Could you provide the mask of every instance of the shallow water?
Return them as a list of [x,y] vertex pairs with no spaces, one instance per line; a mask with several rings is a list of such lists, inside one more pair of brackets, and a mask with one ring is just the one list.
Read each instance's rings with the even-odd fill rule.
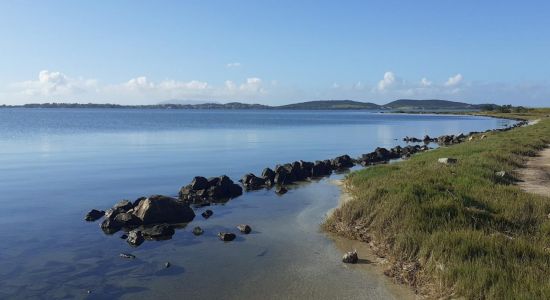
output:
[[[236,180],[248,172],[260,173],[264,167],[301,159],[313,161],[348,154],[354,158],[379,146],[390,147],[400,144],[403,136],[454,134],[504,126],[511,121],[464,116],[384,114],[352,111],[203,111],[157,110],[55,109],[0,109],[0,232],[3,242],[0,246],[0,298],[49,299],[139,299],[196,298],[209,299],[306,298],[327,299],[402,298],[401,294],[376,272],[367,272],[340,263],[341,251],[319,228],[327,212],[338,204],[339,189],[327,179],[294,187],[281,198],[268,190],[250,192],[225,204],[211,207],[215,214],[206,221],[199,214],[188,228],[178,230],[171,240],[145,243],[137,248],[132,248],[116,234],[110,236],[103,234],[97,223],[83,222],[83,216],[91,208],[106,209],[121,199],[134,199],[144,195],[157,194],[176,195],[179,187],[188,183],[195,175],[212,176],[226,174]],[[233,229],[239,223],[249,223],[254,231],[249,235],[239,235],[234,242],[224,243],[217,240],[216,232]],[[198,238],[191,234],[191,227],[202,226],[206,233]],[[138,259],[126,260],[118,257],[119,252],[132,252]],[[172,264],[167,270],[163,265],[167,260]],[[333,175],[330,179],[340,178],[344,175]]]

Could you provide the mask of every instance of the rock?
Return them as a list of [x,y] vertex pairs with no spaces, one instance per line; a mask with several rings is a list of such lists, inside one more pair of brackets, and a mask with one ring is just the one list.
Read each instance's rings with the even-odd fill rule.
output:
[[252,190],[253,189],[259,189],[265,186],[266,180],[258,177],[252,173],[248,173],[250,174],[247,174],[240,180],[244,186],[248,189]]
[[202,235],[204,232],[202,228],[198,226],[196,226],[195,228],[194,226],[193,233],[196,236]]
[[499,171],[495,173],[496,176],[500,177],[504,177],[508,174],[504,171]]
[[282,195],[288,192],[288,191],[284,186],[281,186],[277,187],[275,191],[278,195]]
[[250,226],[245,224],[242,224],[237,226],[237,229],[239,229],[239,231],[243,233],[248,234],[251,232],[251,228]]
[[353,167],[354,165],[353,161],[349,155],[341,155],[343,156],[339,156],[331,160],[331,164],[334,170],[335,169],[345,169]]
[[165,262],[164,265],[165,268],[169,268],[171,266],[170,262]]
[[105,211],[93,209],[86,214],[85,219],[87,221],[95,221],[99,219],[105,215]]
[[472,141],[474,138],[474,136],[470,136],[468,139],[468,141]]
[[207,219],[211,216],[213,215],[213,211],[208,209],[208,210],[205,211],[201,214],[203,218]]
[[164,224],[158,224],[150,227],[146,227],[141,230],[142,235],[146,238],[148,239],[157,240],[162,240],[169,239],[174,235],[175,231],[173,227],[166,223],[162,223]]
[[128,200],[121,200],[121,201],[114,205],[113,208],[114,211],[118,211],[118,213],[125,212],[126,212],[133,208],[133,203]]
[[131,259],[135,259],[136,257],[135,255],[127,253],[121,253],[118,255],[122,258]]
[[424,143],[427,143],[432,142],[432,138],[429,137],[429,135],[425,135],[424,139],[423,140]]
[[438,161],[439,163],[448,164],[453,164],[457,163],[457,159],[453,158],[439,158]]
[[312,177],[320,177],[329,175],[332,171],[330,162],[322,161],[316,161],[313,165],[312,167],[311,174]]
[[128,236],[126,240],[129,244],[133,246],[137,246],[141,245],[144,241],[144,238],[140,230],[133,230],[128,233]]
[[112,234],[118,231],[122,228],[122,224],[118,222],[117,222],[112,218],[106,218],[100,225],[101,229],[107,234]]
[[293,181],[288,170],[283,166],[278,165],[275,169],[275,173],[274,182],[276,184],[289,184],[293,182]]
[[486,135],[482,135],[480,138],[480,139],[484,139],[488,137]]
[[160,223],[187,223],[193,220],[195,216],[195,214],[188,204],[181,202],[174,198],[160,195],[153,195],[141,201],[134,209],[134,215],[141,220],[144,225]]
[[209,183],[208,179],[204,178],[206,177],[199,176],[195,176],[190,185],[191,189],[194,190],[201,190],[206,189],[210,186]]
[[207,179],[199,176],[194,179],[192,183],[181,188],[179,194],[180,199],[188,203],[198,204],[212,200],[223,200],[236,197],[242,194],[242,189],[239,185],[234,183],[229,177],[223,175],[223,176]]
[[358,258],[357,251],[355,250],[352,252],[348,252],[345,254],[344,255],[342,259],[343,262],[346,263],[356,264],[358,262]]
[[147,199],[147,197],[141,197],[137,199],[133,202],[133,207],[135,207],[143,200]]
[[236,237],[236,235],[232,233],[220,232],[218,235],[219,239],[223,241],[231,241],[235,239]]
[[262,172],[262,177],[267,185],[271,185],[274,183],[275,175],[275,171],[269,168],[265,168]]
[[119,237],[122,239],[126,240],[128,237],[128,235],[127,234],[123,234]]
[[141,224],[141,220],[139,218],[132,214],[128,213],[120,213],[115,216],[114,221],[115,222],[117,223],[122,227],[130,228],[139,226]]

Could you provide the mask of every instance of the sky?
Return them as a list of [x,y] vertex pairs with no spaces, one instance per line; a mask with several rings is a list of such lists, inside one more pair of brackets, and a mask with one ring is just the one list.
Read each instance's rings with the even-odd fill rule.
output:
[[302,0],[210,1],[206,0],[172,1],[102,1],[16,1],[0,0],[0,104],[16,104],[46,102],[115,103],[122,104],[151,104],[173,99],[224,102],[235,101],[276,105],[312,100],[349,99],[381,104],[397,99],[443,99],[476,103],[490,103],[532,106],[550,106],[550,1],[452,1],[448,0],[420,1],[318,1]]

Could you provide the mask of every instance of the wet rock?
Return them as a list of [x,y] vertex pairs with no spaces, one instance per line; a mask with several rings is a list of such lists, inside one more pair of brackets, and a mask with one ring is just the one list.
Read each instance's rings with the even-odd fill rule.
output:
[[266,180],[255,175],[251,173],[250,173],[248,174],[247,174],[240,180],[245,188],[249,189],[250,190],[259,189],[265,186]]
[[164,265],[165,268],[169,268],[171,266],[170,262],[165,262]]
[[130,213],[120,213],[115,216],[114,221],[116,223],[122,227],[129,228],[137,227],[141,224],[141,220],[137,217],[134,215]]
[[193,233],[196,236],[202,235],[204,232],[202,228],[198,226],[196,226],[195,228],[194,226]]
[[275,176],[275,171],[269,168],[265,168],[262,172],[262,177],[264,180],[266,185],[272,185],[276,182],[274,182]]
[[249,225],[245,224],[241,224],[237,226],[237,229],[239,229],[239,231],[243,233],[248,234],[251,232],[251,227]]
[[207,189],[210,185],[208,179],[204,178],[206,177],[199,176],[195,176],[190,185],[191,189],[194,190],[202,190]]
[[276,188],[275,191],[278,195],[282,195],[288,192],[288,191],[284,186],[280,186]]
[[195,214],[188,204],[181,202],[174,198],[160,195],[153,195],[143,200],[135,207],[133,212],[136,217],[139,218],[144,225],[160,223],[187,223],[193,220],[195,216]]
[[203,218],[207,219],[211,216],[213,215],[213,211],[208,209],[208,210],[205,211],[201,214]]
[[133,203],[128,200],[121,200],[121,201],[114,205],[112,209],[115,211],[117,211],[119,213],[126,212],[133,208]]
[[219,232],[218,235],[219,239],[223,241],[233,241],[236,237],[237,236],[233,233]]
[[274,183],[279,185],[284,184],[291,184],[293,181],[291,177],[290,172],[283,166],[280,165],[276,166],[275,171]]
[[331,164],[333,168],[337,170],[350,168],[354,166],[354,165],[353,161],[349,155],[341,155],[343,156],[339,156],[331,160]]
[[173,227],[166,223],[162,223],[164,224],[158,224],[150,227],[146,227],[141,230],[142,235],[147,239],[154,240],[162,240],[169,239],[174,235],[175,231]]
[[136,257],[135,255],[127,253],[121,253],[118,255],[122,258],[131,259],[135,259]]
[[86,214],[85,219],[87,221],[95,221],[99,219],[105,215],[105,211],[93,209]]
[[438,161],[439,163],[448,164],[455,164],[457,163],[457,159],[453,158],[439,158]]
[[330,161],[315,161],[315,162],[312,167],[311,174],[312,177],[320,177],[330,175],[331,171],[332,173],[331,165]]
[[119,237],[122,239],[126,240],[128,237],[128,235],[127,234],[123,234]]
[[234,198],[242,194],[242,189],[239,185],[234,183],[229,177],[223,175],[223,176],[211,178],[207,180],[203,177],[195,177],[192,183],[181,188],[179,194],[180,199],[188,203],[197,204],[210,201],[223,200]]
[[345,253],[342,259],[343,262],[345,263],[356,264],[358,261],[358,255],[356,250],[352,251],[354,252],[349,252]]
[[122,229],[122,223],[116,221],[112,218],[106,218],[100,225],[100,226],[104,233],[108,234],[112,234],[115,233],[121,229]]
[[144,241],[145,240],[140,230],[133,230],[128,233],[128,236],[126,240],[129,244],[133,246],[137,246],[141,245]]

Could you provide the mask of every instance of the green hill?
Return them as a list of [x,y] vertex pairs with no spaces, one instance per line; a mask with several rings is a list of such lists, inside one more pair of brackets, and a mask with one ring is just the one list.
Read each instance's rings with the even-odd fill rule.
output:
[[321,100],[317,101],[311,101],[292,104],[285,105],[276,107],[274,108],[281,109],[293,109],[316,110],[334,110],[357,109],[380,109],[380,105],[372,103],[355,101],[349,100]]

